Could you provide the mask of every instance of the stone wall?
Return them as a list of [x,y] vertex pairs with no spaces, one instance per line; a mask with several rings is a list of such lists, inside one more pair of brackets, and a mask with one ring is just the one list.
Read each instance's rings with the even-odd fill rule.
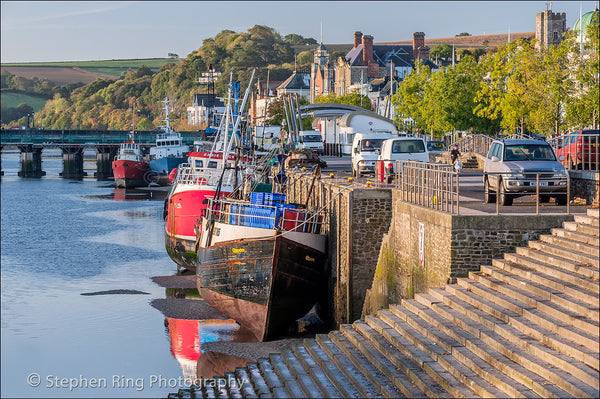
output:
[[[397,189],[393,191],[393,214],[389,232],[383,241],[373,283],[367,293],[362,315],[370,314],[393,303],[398,303],[401,298],[413,298],[415,293],[426,292],[429,288],[440,287],[453,282],[459,277],[466,277],[470,271],[478,271],[481,265],[490,265],[493,258],[502,258],[505,253],[514,252],[516,247],[527,245],[528,241],[538,239],[541,234],[548,233],[552,228],[561,226],[564,220],[573,220],[573,215],[494,215],[460,216],[425,208],[400,201]],[[419,247],[419,237],[420,225],[422,225],[423,249],[421,258]]]
[[600,201],[600,173],[597,171],[584,171],[573,170],[569,171],[571,188],[571,198],[579,198],[585,201],[588,205],[593,203],[598,204]]
[[326,210],[325,228],[329,238],[328,246],[329,266],[327,308],[332,327],[336,327],[344,323],[349,323],[359,318],[362,310],[366,291],[372,284],[379,251],[384,234],[389,230],[392,212],[391,208],[392,198],[391,189],[366,188],[355,186],[342,180],[326,178],[313,181],[312,175],[300,173],[292,173],[289,178],[286,192],[291,202],[306,204],[311,185],[314,185],[307,206],[314,208],[322,208]]

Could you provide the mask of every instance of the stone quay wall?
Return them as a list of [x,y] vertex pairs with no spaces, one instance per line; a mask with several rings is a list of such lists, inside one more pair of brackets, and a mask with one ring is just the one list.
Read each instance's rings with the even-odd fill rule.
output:
[[600,173],[597,171],[584,171],[573,170],[569,171],[571,182],[571,194],[572,198],[580,198],[586,201],[586,204],[598,204],[600,201]]
[[367,289],[371,286],[383,237],[389,228],[392,217],[392,196],[391,189],[381,189],[357,187],[346,181],[324,177],[313,182],[313,176],[307,173],[297,172],[289,176],[286,192],[290,201],[296,203],[306,204],[311,185],[313,186],[308,204],[309,208],[323,208],[326,212],[324,227],[329,238],[328,245],[328,288],[326,309],[333,327],[352,322],[360,317]]
[[393,214],[390,229],[383,241],[372,287],[367,292],[362,315],[372,314],[392,303],[397,303],[404,298],[413,298],[416,293],[426,292],[429,288],[440,287],[446,284],[455,282],[457,277],[467,277],[470,271],[478,271],[481,265],[490,265],[493,259],[502,258],[505,253],[514,252],[516,247],[527,245],[528,241],[538,239],[541,234],[549,233],[551,229],[561,225],[563,221],[573,220],[573,215],[488,215],[466,216],[454,215],[402,202],[397,190],[393,191]]

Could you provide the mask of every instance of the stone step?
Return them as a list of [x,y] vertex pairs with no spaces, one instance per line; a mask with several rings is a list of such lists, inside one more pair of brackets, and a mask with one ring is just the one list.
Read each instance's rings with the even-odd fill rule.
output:
[[552,278],[565,282],[565,285],[569,285],[582,288],[592,294],[596,297],[600,292],[600,286],[599,282],[575,272],[558,267],[548,263],[517,254],[505,254],[505,260],[534,270]]
[[224,377],[227,383],[227,397],[232,398],[239,399],[243,398],[243,396],[241,384],[239,384],[234,372],[225,372]]
[[579,262],[583,264],[588,264],[599,268],[598,259],[586,254],[570,250],[566,248],[556,245],[552,243],[548,243],[540,241],[528,241],[529,247],[552,254],[556,255],[573,260]]
[[385,323],[395,326],[401,324],[399,320],[405,322],[417,331],[421,335],[408,337],[411,341],[415,339],[419,341],[428,340],[432,342],[431,346],[439,346],[441,353],[437,352],[437,360],[456,378],[463,384],[483,397],[536,397],[530,389],[511,379],[492,367],[469,350],[465,348],[463,342],[458,341],[448,334],[448,329],[439,329],[437,324],[430,323],[405,307],[399,306],[393,306],[387,313]]
[[579,232],[592,236],[600,236],[600,232],[599,232],[597,227],[586,224],[578,223],[574,221],[573,222],[567,221],[569,222],[563,222],[563,224],[564,228],[570,231],[574,231]]
[[516,247],[516,254],[533,259],[543,263],[567,270],[580,275],[593,281],[598,279],[600,276],[600,269],[588,264],[584,265],[580,262],[578,262],[559,256],[546,253],[527,247]]
[[276,388],[283,388],[284,386],[278,375],[273,368],[269,360],[265,358],[259,358],[256,362],[261,374],[271,393],[274,393]]
[[554,303],[579,315],[579,317],[589,318],[594,323],[598,322],[599,315],[600,313],[598,309],[586,302],[584,302],[573,296],[564,293],[559,290],[535,281],[529,278],[530,273],[515,267],[512,271],[503,269],[506,265],[503,260],[492,260],[494,266],[481,266],[481,271],[491,275],[501,280],[519,287]]
[[430,289],[428,294],[421,294],[415,295],[415,299],[448,320],[477,337],[482,341],[515,362],[527,369],[546,379],[543,383],[544,388],[555,390],[549,383],[556,384],[557,388],[568,393],[549,395],[558,397],[573,396],[583,397],[588,396],[599,389],[598,373],[587,365],[576,361],[570,357],[546,347],[509,325],[502,323],[483,324],[479,322],[491,316],[485,315],[477,315],[481,312],[457,298],[454,298],[442,289]]
[[600,217],[600,208],[596,207],[597,208],[587,208],[587,216],[588,216],[599,219]]
[[527,309],[535,308],[535,304],[528,303],[508,295],[503,295],[497,291],[494,290],[477,281],[467,278],[458,278],[456,285],[457,287],[464,288],[467,292],[471,292],[482,299],[483,299],[513,312],[517,315],[522,315],[524,310]]
[[[522,287],[521,283],[525,286],[525,282],[516,275],[511,278],[512,282],[516,282],[516,284],[510,284],[489,274],[482,270],[481,272],[469,272],[469,278],[482,284],[504,295],[510,296],[533,307],[546,314],[548,318],[560,321],[571,325],[597,337],[599,329],[597,324],[590,319],[579,315],[579,314],[552,302],[549,300],[534,294]],[[498,273],[499,269],[493,268]]]
[[215,383],[215,393],[217,398],[223,399],[228,397],[227,381],[224,376],[215,376],[214,378],[213,376]]
[[[369,380],[375,387],[387,397],[400,397],[404,396],[402,392],[388,376],[382,372],[351,342],[340,331],[336,331],[329,334],[330,339],[353,363]],[[342,325],[341,328],[345,326],[352,328],[347,325]]]
[[290,397],[306,397],[307,394],[298,383],[295,378],[291,373],[286,364],[281,354],[277,353],[269,354],[269,359],[272,367],[275,372],[278,376]]
[[366,376],[330,339],[328,335],[318,334],[316,337],[316,341],[319,346],[335,364],[361,393],[361,397],[377,397],[379,398],[386,397]]
[[600,245],[600,238],[597,236],[586,234],[582,232],[572,231],[568,230],[564,228],[553,228],[551,231],[554,236],[565,238],[570,240],[577,241],[584,243],[588,245],[595,246],[597,249]]
[[356,323],[352,326],[369,340],[387,358],[392,362],[397,369],[402,371],[409,376],[414,386],[418,388],[428,397],[448,397],[448,391],[456,388],[450,385],[449,389],[443,388],[449,384],[444,375],[448,374],[439,364],[435,363],[435,359],[429,356],[392,326],[379,317],[367,316],[366,323]]
[[286,349],[281,352],[284,361],[289,370],[303,390],[308,398],[319,398],[324,397],[324,392],[321,391],[315,382],[308,374],[302,366],[300,362],[291,349]]
[[593,259],[597,259],[598,257],[599,249],[597,245],[591,245],[584,242],[567,238],[557,236],[549,234],[542,234],[539,239],[542,242],[548,243],[563,248],[567,250],[572,251],[586,255]]
[[350,398],[359,398],[364,396],[360,389],[354,385],[354,383],[350,381],[338,367],[332,359],[328,356],[326,352],[322,350],[314,339],[306,339],[304,342],[304,346],[309,354],[315,359],[318,365],[332,382],[334,383],[336,387],[343,397]]
[[[395,384],[404,397],[453,397],[457,395],[450,395],[429,372],[428,367],[441,369],[442,367],[429,358],[430,362],[419,365],[393,347],[389,342],[364,322],[355,322],[352,326],[344,325],[340,331],[376,368]],[[421,367],[426,368],[425,372]]]
[[514,326],[522,332],[536,339],[545,345],[572,357],[589,365],[594,368],[598,368],[598,357],[592,350],[573,341],[557,334],[533,323],[512,310],[502,306],[509,302],[496,297],[494,302],[478,295],[470,289],[462,288],[451,284],[446,286],[446,291],[472,306],[484,311],[510,325]]
[[247,399],[252,398],[258,398],[258,395],[254,389],[247,371],[246,367],[237,367],[235,371],[235,376],[237,380],[241,383],[240,391],[242,392],[242,396]]
[[[599,228],[600,224],[599,222],[599,218],[597,217],[586,215],[574,215],[574,222],[579,223]],[[588,212],[590,212],[590,210],[588,207]]]
[[[533,264],[528,259],[519,255],[511,254],[505,254],[505,259],[492,259],[492,265],[510,273],[520,276],[538,285],[547,287],[546,291],[548,291],[553,294],[565,293],[576,298],[582,303],[586,303],[590,309],[597,309],[597,295],[581,286],[568,282],[564,282],[561,278],[554,277],[526,266]],[[520,264],[525,262],[527,265]],[[542,296],[542,293],[537,294]]]
[[[549,385],[545,379],[524,367],[520,364],[505,356],[489,345],[483,342],[478,336],[472,334],[461,328],[460,324],[465,322],[451,317],[451,313],[455,312],[450,307],[446,310],[448,318],[444,318],[433,309],[420,303],[416,300],[402,300],[402,306],[408,309],[440,330],[445,332],[462,343],[465,348],[473,353],[473,356],[467,356],[461,348],[461,354],[477,364],[482,371],[491,374],[487,379],[506,392],[516,397],[534,397],[538,394],[542,397],[556,397],[567,393],[552,384]],[[483,360],[496,372],[503,373],[497,376],[480,363],[479,359]],[[391,305],[390,309],[394,314],[399,305]],[[437,303],[431,306],[445,307],[442,303]],[[530,395],[526,389],[533,391]],[[508,378],[501,378],[504,374]],[[478,335],[480,330],[475,331]]]
[[313,359],[304,346],[297,345],[293,345],[292,350],[299,361],[306,371],[316,384],[320,391],[323,392],[325,397],[330,398],[342,398],[344,397],[324,372],[318,365],[315,359]]
[[246,366],[249,378],[254,389],[260,398],[272,398],[273,396],[267,384],[260,371],[256,362],[249,362]]

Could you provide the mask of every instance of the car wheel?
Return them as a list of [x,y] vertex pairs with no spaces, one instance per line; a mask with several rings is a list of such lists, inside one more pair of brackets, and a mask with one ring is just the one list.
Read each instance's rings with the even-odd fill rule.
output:
[[542,203],[548,203],[550,200],[550,196],[546,194],[541,194],[539,197],[539,202]]
[[500,204],[504,206],[511,206],[513,203],[513,197],[505,191],[504,185],[501,179],[500,178],[498,184],[499,188],[498,190],[499,200]]
[[558,206],[563,206],[567,204],[567,195],[565,194],[560,194],[562,195],[557,195],[555,199],[557,207]]
[[490,187],[489,181],[486,176],[484,180],[484,199],[485,203],[495,203],[496,201],[496,193],[491,190]]

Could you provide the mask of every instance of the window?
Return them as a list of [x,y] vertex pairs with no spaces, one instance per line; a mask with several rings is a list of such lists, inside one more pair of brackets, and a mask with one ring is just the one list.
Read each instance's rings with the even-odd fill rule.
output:
[[392,153],[396,154],[397,153],[421,153],[425,152],[425,148],[424,144],[422,140],[397,140],[393,142],[392,149]]
[[526,144],[522,145],[506,145],[504,161],[554,161],[555,159],[554,154],[550,146],[546,144]]

